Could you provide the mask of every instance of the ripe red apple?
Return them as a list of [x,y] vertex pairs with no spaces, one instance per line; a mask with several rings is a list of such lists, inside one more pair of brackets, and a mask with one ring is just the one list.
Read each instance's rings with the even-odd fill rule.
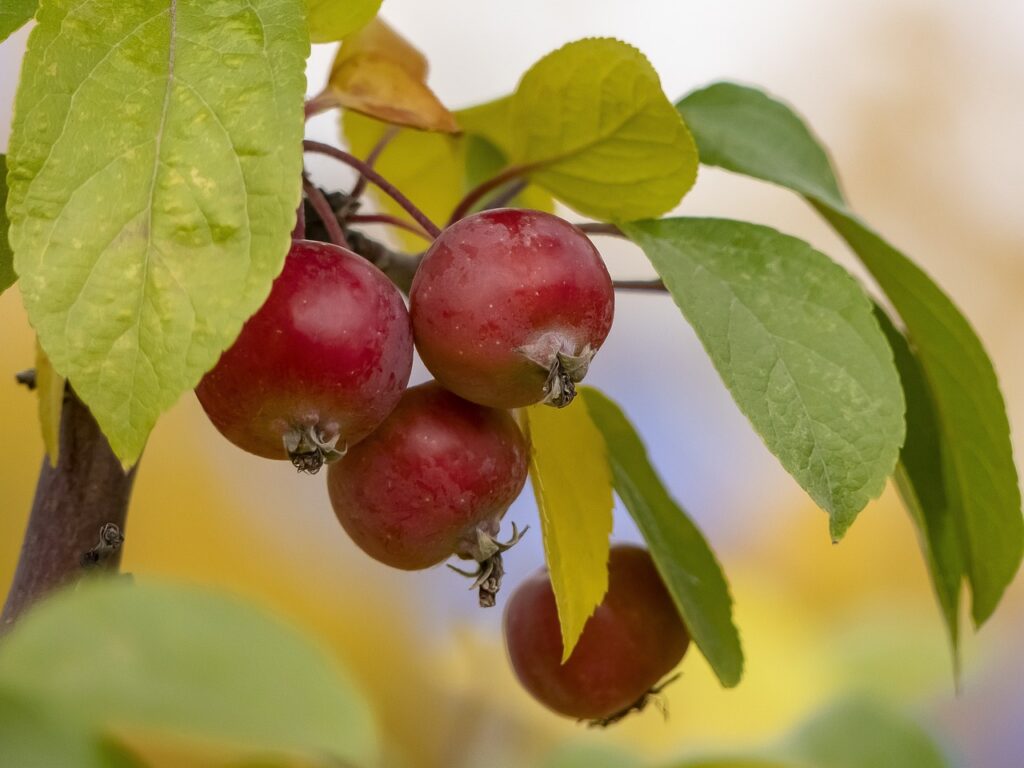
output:
[[335,513],[352,540],[370,556],[392,567],[413,571],[433,566],[454,555],[480,563],[476,576],[482,604],[493,605],[502,572],[500,553],[510,545],[495,541],[502,517],[523,488],[527,474],[528,444],[509,412],[473,404],[432,382],[408,389],[393,412],[375,432],[329,468],[328,488]]
[[200,402],[216,428],[235,445],[254,454],[271,459],[290,459],[300,470],[314,472],[368,435],[393,409],[407,385],[412,363],[411,323],[400,292],[376,267],[350,251],[328,243],[295,240],[265,303],[246,323],[237,339],[195,389]]
[[532,210],[502,209],[482,212],[460,220],[444,230],[427,251],[412,283],[410,302],[416,345],[425,364],[439,382],[464,398],[491,407],[514,408],[542,402],[562,407],[570,402],[593,357],[610,330],[614,304],[613,284],[598,251],[583,232],[557,216]]
[[612,722],[631,710],[641,708],[658,682],[680,662],[689,644],[689,636],[677,610],[646,549],[633,545],[622,544],[611,547],[609,566],[609,587],[605,598],[585,626],[579,641],[566,663],[562,664],[563,647],[554,594],[547,569],[543,569],[516,588],[505,609],[504,630],[507,652],[518,680],[538,701],[558,713],[601,724]]

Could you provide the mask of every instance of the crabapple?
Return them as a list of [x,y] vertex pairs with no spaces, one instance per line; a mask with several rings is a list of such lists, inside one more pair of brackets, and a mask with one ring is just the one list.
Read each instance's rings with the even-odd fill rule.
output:
[[264,304],[245,324],[238,338],[196,388],[197,397],[216,428],[235,445],[254,454],[273,459],[289,458],[301,471],[316,472],[325,461],[334,460],[367,435],[391,412],[407,385],[412,363],[411,323],[400,292],[378,269],[349,250],[328,243],[296,240]]
[[560,407],[569,404],[593,357],[611,329],[614,303],[613,284],[598,251],[583,232],[557,216],[533,210],[501,209],[477,213],[450,225],[434,242],[418,267],[409,296],[416,346],[427,368],[444,386],[468,400],[493,407],[514,408],[542,402]]
[[329,469],[328,488],[333,509],[351,539],[370,556],[387,565],[406,570],[423,570],[454,555],[479,562],[477,572],[463,574],[475,577],[482,605],[492,605],[502,577],[501,553],[518,540],[520,534],[513,525],[512,541],[503,543],[495,540],[502,517],[523,488],[527,474],[528,444],[509,412],[470,403],[433,382],[408,389],[393,412],[371,436],[353,448]]
[[559,713],[598,724],[609,724],[632,710],[642,708],[651,694],[661,689],[654,686],[680,662],[689,644],[689,636],[677,610],[646,549],[633,545],[620,544],[610,548],[608,593],[587,623],[569,659],[562,665],[563,647],[554,594],[548,573],[544,568],[519,586],[507,603],[504,620],[505,645],[514,671],[524,688],[543,704]]

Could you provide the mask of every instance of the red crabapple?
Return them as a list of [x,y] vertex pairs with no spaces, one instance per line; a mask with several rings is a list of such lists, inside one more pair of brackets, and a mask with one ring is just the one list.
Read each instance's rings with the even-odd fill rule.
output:
[[401,294],[380,270],[352,252],[331,244],[301,240],[295,241],[265,303],[245,324],[240,335],[195,389],[200,402],[216,428],[235,445],[258,456],[275,459],[289,458],[298,469],[313,473],[365,437],[393,410],[407,385],[412,363],[411,325]]
[[520,537],[514,526],[511,542],[496,541],[501,518],[523,488],[527,474],[528,444],[509,412],[472,404],[432,382],[408,389],[393,412],[375,432],[329,468],[328,488],[334,512],[353,541],[370,556],[392,567],[416,571],[439,563],[454,555],[479,562],[477,572],[464,574],[475,577],[482,605],[492,605],[503,575],[501,554]]
[[519,586],[508,601],[504,621],[506,647],[514,671],[524,688],[543,704],[559,713],[604,726],[645,705],[651,694],[661,690],[656,684],[680,662],[689,644],[689,635],[669,594],[645,548],[622,544],[611,547],[609,563],[609,587],[605,598],[585,626],[579,641],[565,665],[561,663],[563,648],[555,600],[548,572],[544,568]]
[[609,333],[613,315],[614,293],[611,279],[598,251],[583,232],[557,216],[532,210],[500,209],[478,213],[452,224],[434,241],[417,271],[409,295],[416,346],[425,364],[441,384],[468,400],[495,408],[514,408],[542,402],[560,407],[570,403],[575,393],[575,384],[582,380],[594,355]]

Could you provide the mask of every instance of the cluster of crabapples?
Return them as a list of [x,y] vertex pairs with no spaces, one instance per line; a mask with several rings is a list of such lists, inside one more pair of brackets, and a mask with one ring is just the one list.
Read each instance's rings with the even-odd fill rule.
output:
[[[343,529],[365,553],[384,564],[407,571],[428,568],[454,557],[476,562],[476,570],[455,569],[474,578],[482,606],[494,605],[503,572],[501,554],[521,536],[514,524],[508,542],[498,540],[501,520],[526,483],[530,447],[511,410],[543,402],[560,408],[569,404],[593,357],[611,329],[614,288],[600,254],[583,232],[555,215],[530,210],[499,209],[468,216],[445,229],[421,259],[409,293],[409,310],[398,288],[373,264],[337,244],[295,239],[269,297],[195,391],[214,427],[240,448],[268,459],[290,459],[298,469],[315,474],[326,462],[330,502]],[[523,583],[508,602],[504,628],[509,658],[523,686],[551,710],[602,723],[642,704],[661,678],[681,660],[689,637],[646,550],[618,545],[611,551],[608,593],[565,665],[553,590],[545,570]],[[414,347],[436,380],[408,389]]]

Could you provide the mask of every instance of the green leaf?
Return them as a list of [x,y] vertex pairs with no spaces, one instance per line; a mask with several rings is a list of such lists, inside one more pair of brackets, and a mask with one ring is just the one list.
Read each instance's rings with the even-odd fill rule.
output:
[[992,364],[974,330],[948,297],[921,269],[860,221],[845,207],[825,154],[802,121],[783,104],[754,89],[722,83],[689,95],[677,105],[695,134],[703,161],[788,187],[804,196],[852,247],[888,297],[901,318],[932,395],[942,447],[945,496],[954,517],[964,553],[963,566],[972,590],[972,614],[979,627],[993,612],[1024,557],[1024,517],[1004,402]]
[[938,416],[923,368],[905,338],[881,309],[876,307],[876,314],[894,352],[907,403],[907,436],[894,477],[898,491],[917,528],[932,582],[949,631],[955,659],[959,643],[959,598],[963,575],[962,551],[957,536],[957,527],[946,494]]
[[732,601],[724,574],[712,551],[699,530],[669,494],[651,464],[641,439],[620,408],[603,394],[589,386],[580,390],[592,419],[602,434],[607,450],[615,489],[640,529],[658,569],[683,617],[692,638],[724,686],[734,687],[742,677],[743,657],[738,631],[732,619]]
[[600,432],[591,420],[587,407],[583,403],[562,409],[539,405],[524,409],[526,427],[532,445],[530,476],[539,511],[546,558],[557,606],[563,642],[563,663],[569,658],[588,620],[604,598],[608,585],[609,539],[613,522],[612,482],[605,445]]
[[101,738],[91,730],[71,718],[63,717],[37,702],[0,689],[0,765],[21,768],[141,768],[141,764],[115,745]]
[[543,768],[642,768],[647,764],[639,757],[616,747],[585,742],[576,744],[572,743],[560,746],[543,761]]
[[64,378],[57,374],[42,348],[36,343],[35,380],[38,401],[38,415],[45,451],[51,466],[56,466],[59,458],[60,429],[66,386]]
[[56,595],[25,615],[0,646],[0,687],[96,729],[112,725],[155,729],[187,737],[206,738],[256,751],[300,751],[310,755],[328,754],[355,764],[370,763],[377,749],[369,711],[350,681],[325,653],[302,635],[236,599],[192,588],[149,583],[133,584],[124,579],[102,579]]
[[903,395],[890,349],[861,287],[846,271],[802,241],[763,226],[730,220],[680,218],[624,224],[624,232],[642,247],[685,316],[693,326],[732,395],[769,448],[818,505],[829,513],[832,538],[838,541],[867,502],[880,494],[895,465],[905,432]]
[[35,14],[38,6],[38,0],[4,0],[0,5],[0,42],[2,42],[31,20]]
[[802,726],[794,735],[782,752],[795,760],[797,765],[807,765],[816,768],[948,768],[950,764],[929,734],[916,723],[900,713],[879,702],[858,698],[851,698],[834,705]]
[[315,43],[327,43],[339,41],[348,35],[360,29],[376,16],[383,0],[308,0],[308,23],[310,39]]
[[56,0],[43,6],[29,41],[16,107],[9,156],[11,241],[25,305],[47,355],[90,408],[121,461],[135,462],[158,416],[198,382],[265,299],[287,252],[300,192],[304,68],[308,47],[301,4],[296,0],[144,0],[127,4],[113,0]]
[[6,211],[6,204],[8,195],[7,182],[7,168],[6,157],[0,153],[0,294],[16,282],[17,278],[13,266],[13,257],[8,238],[9,223]]
[[579,213],[605,220],[627,220],[659,215],[675,207],[696,180],[697,154],[691,135],[662,90],[658,75],[643,54],[633,47],[611,38],[592,38],[571,43],[542,58],[525,73],[508,107],[508,122],[512,131],[510,162],[529,168],[529,177]]

